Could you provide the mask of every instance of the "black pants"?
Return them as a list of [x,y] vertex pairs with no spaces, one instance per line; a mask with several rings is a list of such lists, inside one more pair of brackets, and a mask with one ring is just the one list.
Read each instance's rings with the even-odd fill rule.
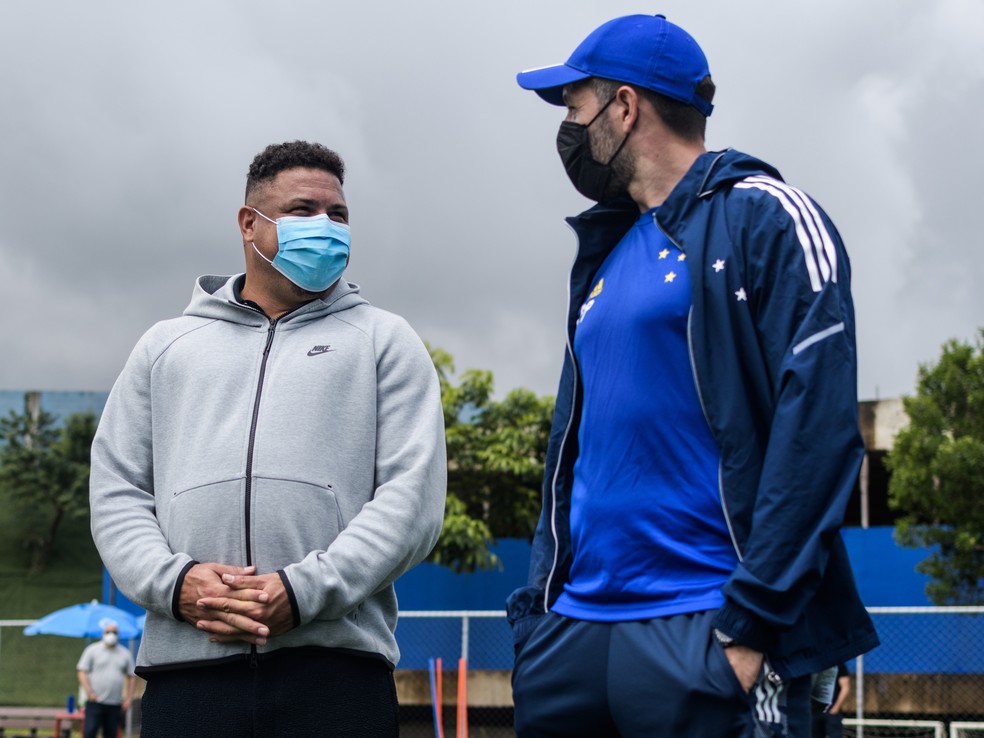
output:
[[366,656],[357,656],[319,648],[292,648],[261,656],[253,663],[246,659],[227,664],[142,673],[147,685],[142,702],[141,738],[166,738],[203,736],[222,738],[321,736],[371,738],[395,738],[399,733],[398,705],[392,671],[384,660]]
[[811,734],[811,738],[842,738],[843,734],[843,730],[842,726],[843,716],[839,713],[835,714],[823,713],[815,713],[813,716],[813,726]]
[[88,701],[85,706],[84,733],[84,738],[96,738],[100,731],[103,738],[116,738],[121,716],[121,706]]

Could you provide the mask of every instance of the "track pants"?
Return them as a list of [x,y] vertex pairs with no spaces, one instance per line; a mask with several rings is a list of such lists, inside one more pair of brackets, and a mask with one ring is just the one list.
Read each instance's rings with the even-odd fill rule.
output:
[[520,738],[809,738],[810,732],[810,676],[774,685],[763,673],[749,694],[743,690],[712,630],[713,610],[642,621],[607,623],[580,621],[549,613],[544,616],[518,654],[513,675],[516,732]]

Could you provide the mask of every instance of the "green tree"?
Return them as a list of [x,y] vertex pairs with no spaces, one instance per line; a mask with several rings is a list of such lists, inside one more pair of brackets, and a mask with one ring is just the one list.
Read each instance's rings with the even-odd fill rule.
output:
[[927,547],[933,552],[915,568],[933,578],[926,589],[929,599],[940,605],[984,603],[984,447],[984,328],[974,345],[951,340],[943,345],[941,358],[935,365],[927,364],[919,368],[916,396],[903,399],[910,424],[896,436],[894,447],[887,460],[892,476],[889,485],[890,506],[904,514],[897,524],[895,536],[900,545],[911,547]]
[[443,532],[430,559],[460,572],[496,567],[499,562],[489,548],[499,537],[531,537],[538,517],[544,464],[554,402],[552,397],[540,397],[526,388],[513,389],[500,402],[493,399],[494,382],[491,371],[470,369],[462,373],[457,385],[453,384],[454,366],[452,357],[441,349],[429,347],[440,381],[448,451],[448,497]]
[[82,518],[88,515],[89,454],[97,420],[91,412],[68,415],[59,429],[55,427],[56,418],[45,411],[26,409],[21,415],[12,411],[7,417],[0,419],[0,492],[9,503],[17,509],[24,546],[29,551],[29,571],[33,576],[42,573],[49,561],[60,526],[68,518]]

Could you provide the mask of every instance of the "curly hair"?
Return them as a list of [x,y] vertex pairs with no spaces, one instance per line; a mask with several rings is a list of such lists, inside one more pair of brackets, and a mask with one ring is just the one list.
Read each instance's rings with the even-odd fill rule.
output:
[[337,153],[318,143],[297,140],[268,146],[254,158],[248,170],[245,195],[247,203],[252,193],[259,187],[269,182],[282,171],[299,167],[323,170],[337,177],[340,184],[344,183],[345,164]]

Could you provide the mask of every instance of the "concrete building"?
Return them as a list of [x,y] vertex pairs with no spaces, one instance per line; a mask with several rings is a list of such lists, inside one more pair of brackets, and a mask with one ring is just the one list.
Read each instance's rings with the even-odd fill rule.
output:
[[845,527],[859,527],[863,528],[894,525],[897,516],[888,506],[888,481],[890,475],[885,464],[886,457],[893,447],[895,436],[908,422],[901,397],[883,400],[863,401],[859,403],[859,419],[866,452],[854,493],[845,516]]

